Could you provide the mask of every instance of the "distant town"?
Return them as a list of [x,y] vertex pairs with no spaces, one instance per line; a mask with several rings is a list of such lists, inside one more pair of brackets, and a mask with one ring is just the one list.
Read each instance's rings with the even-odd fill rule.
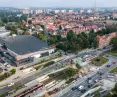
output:
[[40,8],[36,7],[21,9],[9,7],[0,7],[0,97],[116,97],[117,93],[117,31],[117,7],[105,8],[100,8],[96,7],[92,8],[46,8]]

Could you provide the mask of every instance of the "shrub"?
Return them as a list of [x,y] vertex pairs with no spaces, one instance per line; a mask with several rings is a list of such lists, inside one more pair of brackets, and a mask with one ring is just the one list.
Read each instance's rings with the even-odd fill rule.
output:
[[42,67],[40,66],[36,66],[35,69],[38,70]]
[[16,69],[12,69],[10,72],[12,73],[10,74],[15,74],[16,73]]
[[47,63],[43,66],[44,68],[54,64],[56,62],[53,61],[51,61]]

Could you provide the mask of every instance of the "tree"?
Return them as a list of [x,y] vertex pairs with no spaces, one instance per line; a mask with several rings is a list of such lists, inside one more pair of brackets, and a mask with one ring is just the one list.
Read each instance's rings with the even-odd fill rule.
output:
[[1,19],[4,23],[8,23],[8,21],[7,17],[2,17]]
[[0,27],[1,27],[5,25],[4,22],[0,21]]
[[16,73],[16,69],[12,69],[10,72],[12,73],[10,74],[15,74]]
[[14,31],[12,31],[11,30],[10,35],[16,34]]
[[45,30],[45,26],[43,25],[39,25],[41,26],[43,30]]
[[70,30],[67,35],[67,39],[70,43],[72,41],[74,37],[74,33],[73,30]]
[[62,30],[62,26],[60,24],[59,29],[60,30]]
[[32,20],[30,20],[29,19],[28,24],[32,24]]
[[75,53],[76,52],[79,50],[79,45],[75,44],[77,43],[72,42],[70,43],[71,51]]
[[98,42],[96,38],[95,38],[93,42],[93,47],[96,49],[98,46]]
[[111,43],[113,46],[113,50],[116,50],[117,52],[117,37],[113,37],[115,38],[112,38]]
[[62,56],[62,52],[63,51],[59,50],[59,54],[57,55]]
[[77,62],[76,67],[79,69],[81,69],[81,67]]

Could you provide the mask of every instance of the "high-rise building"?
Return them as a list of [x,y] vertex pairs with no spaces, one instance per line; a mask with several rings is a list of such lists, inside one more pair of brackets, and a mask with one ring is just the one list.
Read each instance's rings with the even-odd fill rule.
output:
[[75,12],[73,10],[69,10],[69,13]]
[[92,10],[87,10],[87,13],[92,13]]
[[29,8],[25,8],[23,11],[23,14],[30,14],[30,9]]
[[61,11],[59,10],[55,10],[55,13],[59,13]]
[[61,10],[62,13],[65,13],[67,11],[65,10]]

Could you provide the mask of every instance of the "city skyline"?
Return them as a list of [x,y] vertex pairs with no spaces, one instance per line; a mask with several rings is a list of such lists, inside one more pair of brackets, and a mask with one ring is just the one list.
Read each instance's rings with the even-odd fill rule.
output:
[[[31,1],[27,0],[4,0],[0,1],[0,6],[3,7],[18,7],[22,8],[27,7],[94,7],[95,5],[95,0],[88,0],[90,1],[82,0],[83,1],[79,0],[68,0],[70,1],[64,0],[48,0],[50,1],[45,0],[41,1],[43,0],[29,0]],[[96,0],[96,6],[99,7],[117,7],[116,2],[117,4],[117,0]]]

